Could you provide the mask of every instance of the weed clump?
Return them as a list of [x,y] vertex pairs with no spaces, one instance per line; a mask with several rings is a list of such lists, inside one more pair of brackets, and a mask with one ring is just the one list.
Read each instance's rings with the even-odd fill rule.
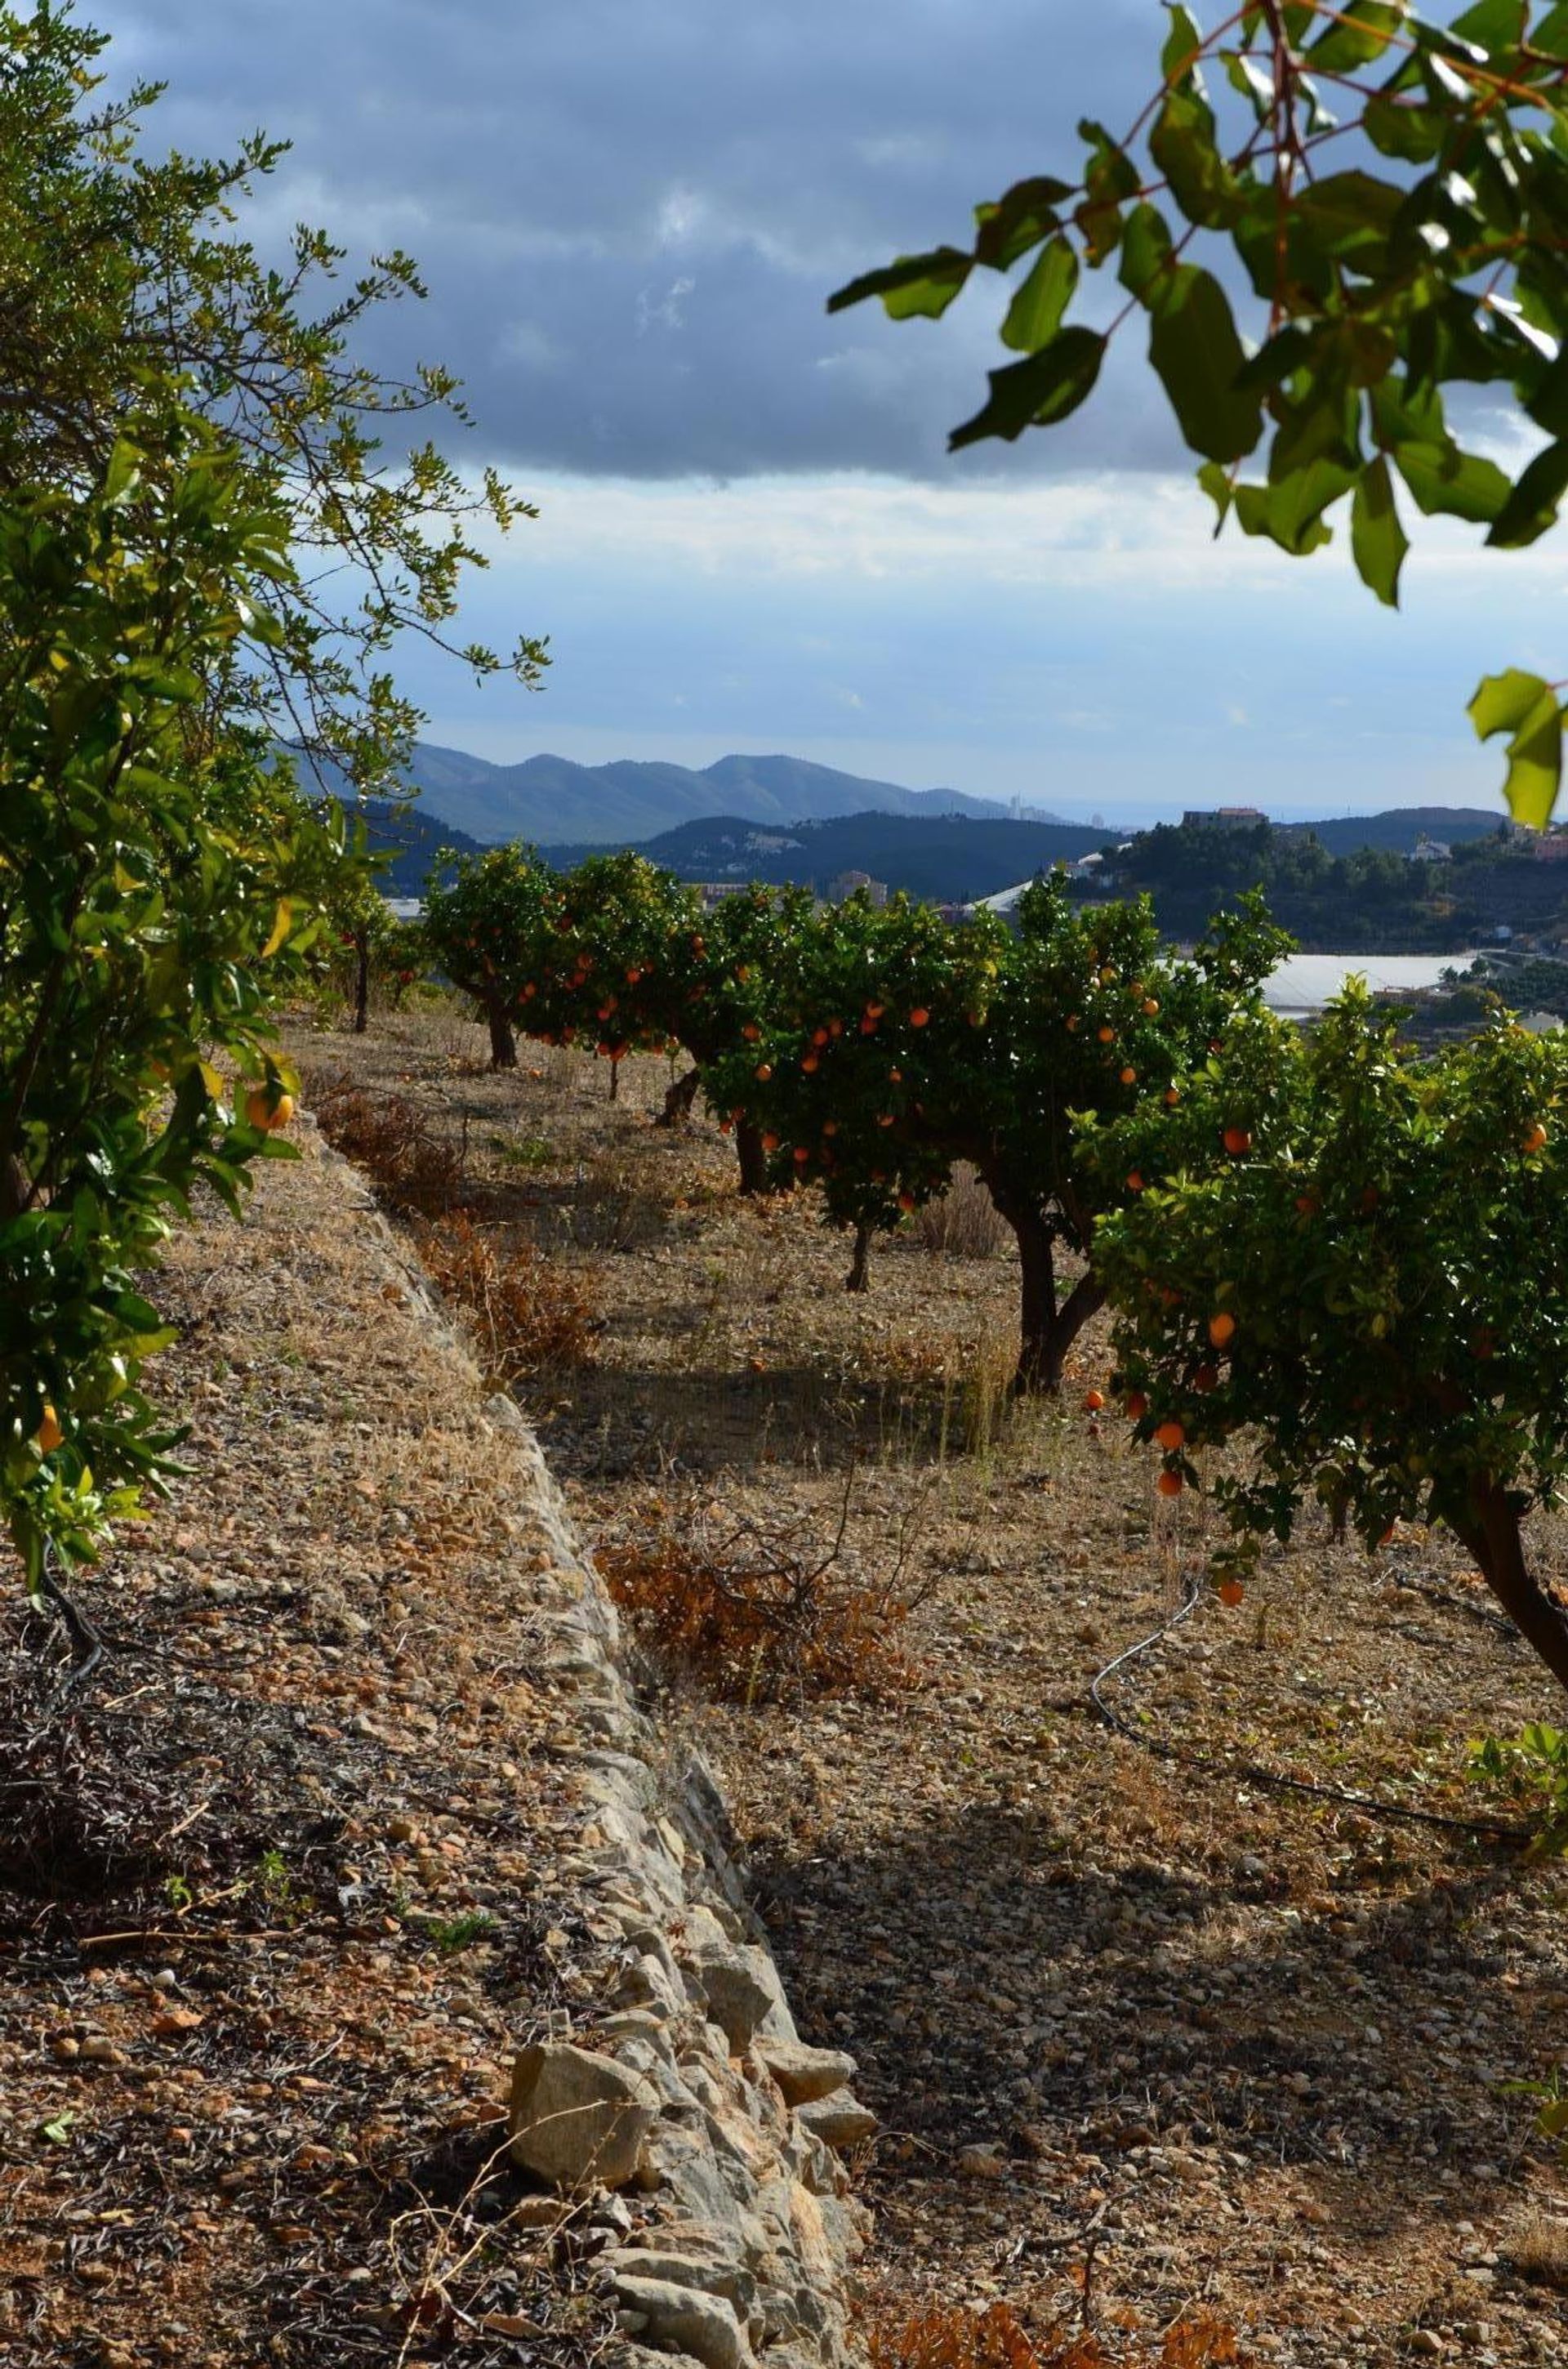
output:
[[959,2306],[934,2306],[898,2327],[884,2323],[872,2329],[868,2350],[871,2369],[1113,2369],[1114,2364],[1137,2363],[1150,2369],[1246,2369],[1252,2358],[1242,2347],[1233,2328],[1206,2313],[1185,2314],[1150,2340],[1140,2342],[1132,2314],[1117,2313],[1113,2351],[1093,2329],[1026,2328],[1008,2305],[997,2303],[979,2312]]
[[886,1694],[918,1683],[918,1667],[898,1642],[913,1604],[902,1583],[908,1546],[900,1543],[893,1569],[880,1579],[865,1573],[844,1549],[844,1521],[826,1553],[807,1547],[803,1524],[773,1525],[747,1518],[726,1525],[714,1506],[692,1501],[673,1508],[658,1499],[622,1539],[600,1548],[595,1559],[615,1601],[628,1614],[644,1645],[666,1666],[691,1673],[704,1689],[732,1701],[770,1701],[808,1694]]
[[919,1238],[929,1254],[956,1259],[991,1259],[1001,1253],[1010,1231],[977,1171],[962,1162],[955,1170],[948,1191],[921,1207],[915,1220]]
[[595,1304],[581,1280],[547,1258],[525,1238],[504,1241],[476,1226],[465,1212],[458,1209],[418,1228],[418,1245],[421,1261],[444,1297],[461,1306],[467,1315],[487,1379],[505,1389],[546,1370],[591,1362],[599,1319]]
[[403,1214],[428,1214],[451,1207],[461,1197],[462,1166],[456,1150],[434,1133],[427,1117],[412,1101],[403,1095],[372,1096],[340,1074],[307,1082],[306,1090],[311,1107],[326,1140],[365,1172],[386,1207]]

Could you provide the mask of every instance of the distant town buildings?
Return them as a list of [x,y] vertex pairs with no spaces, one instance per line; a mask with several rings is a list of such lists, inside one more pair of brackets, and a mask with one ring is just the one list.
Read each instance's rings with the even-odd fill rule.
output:
[[1205,827],[1235,830],[1249,830],[1266,825],[1268,818],[1262,810],[1248,806],[1224,806],[1211,810],[1186,809],[1183,816],[1183,828]]
[[1560,827],[1544,830],[1535,836],[1533,852],[1536,861],[1557,862],[1568,861],[1568,830]]
[[1446,864],[1452,861],[1452,848],[1450,843],[1434,839],[1422,832],[1413,847],[1409,852],[1407,860],[1412,863],[1427,864]]
[[847,869],[835,876],[828,883],[827,897],[830,903],[841,903],[857,892],[864,891],[870,904],[876,908],[885,907],[888,901],[889,892],[888,885],[860,870]]

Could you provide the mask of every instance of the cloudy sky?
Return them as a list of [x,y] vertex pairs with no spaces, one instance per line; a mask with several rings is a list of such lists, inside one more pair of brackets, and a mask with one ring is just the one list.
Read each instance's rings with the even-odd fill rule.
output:
[[114,35],[113,74],[166,81],[148,142],[220,153],[258,124],[294,143],[250,221],[258,240],[317,221],[357,253],[396,244],[419,259],[431,296],[383,326],[379,360],[440,359],[464,377],[477,427],[450,440],[458,458],[498,463],[543,511],[499,549],[464,611],[464,635],[505,643],[518,631],[549,634],[555,661],[542,695],[470,680],[411,649],[403,675],[430,717],[428,737],[508,761],[547,749],[588,761],[644,755],[703,765],[731,750],[784,750],[918,786],[945,784],[1133,821],[1193,802],[1256,802],[1279,814],[1414,802],[1493,803],[1498,767],[1471,741],[1462,709],[1478,673],[1505,663],[1551,664],[1565,563],[1555,548],[1485,555],[1457,532],[1417,544],[1397,619],[1356,588],[1337,548],[1305,564],[1208,532],[1210,519],[1131,349],[1117,357],[1095,402],[1065,429],[951,461],[944,434],[977,407],[996,348],[994,299],[972,291],[940,326],[823,312],[834,286],[897,252],[962,235],[972,202],[1072,156],[1077,117],[1127,118],[1143,97],[1165,19],[1153,0],[279,0],[238,9],[202,0],[86,0],[83,13]]

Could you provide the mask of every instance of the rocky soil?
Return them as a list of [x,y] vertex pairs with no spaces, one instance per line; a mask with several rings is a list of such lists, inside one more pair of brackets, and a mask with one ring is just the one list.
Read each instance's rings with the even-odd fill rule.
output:
[[85,1674],[6,1568],[0,1652],[0,2356],[6,2363],[213,2369],[436,2362],[636,2367],[643,2340],[699,2354],[706,2369],[747,2369],[758,2342],[785,2369],[824,2369],[841,2357],[843,2267],[859,2228],[830,2141],[869,2128],[842,2054],[805,2050],[714,1845],[712,1796],[637,1716],[613,1658],[613,1619],[588,1581],[532,1439],[432,1310],[354,1176],[302,1127],[302,1161],[267,1165],[242,1225],[212,1211],[177,1236],[156,1289],[181,1334],[158,1384],[189,1430],[172,1494],[72,1589],[104,1637],[103,1660]]
[[[630,1064],[614,1107],[602,1067],[555,1054],[502,1080],[482,1074],[477,1033],[441,1016],[300,1045],[319,1073],[351,1060],[374,1092],[411,1094],[454,1142],[487,1222],[546,1247],[600,1310],[589,1362],[540,1377],[523,1394],[581,1526],[602,1541],[745,1523],[842,1547],[837,1571],[910,1609],[896,1630],[909,1684],[870,1667],[863,1691],[721,1701],[693,1669],[665,1669],[666,1719],[696,1729],[717,1760],[807,2037],[849,2048],[882,2127],[855,2157],[862,2192],[876,2211],[872,2307],[1004,2297],[1023,2315],[1158,2329],[1197,2304],[1233,2322],[1254,2356],[1285,2363],[1552,2361],[1568,2352],[1568,2188],[1514,2082],[1543,2079],[1568,2052],[1568,1885],[1472,1824],[1516,1817],[1466,1777],[1468,1740],[1557,1715],[1550,1681],[1505,1630],[1448,1541],[1412,1530],[1371,1561],[1308,1525],[1232,1611],[1200,1586],[1193,1613],[1104,1688],[1132,1735],[1108,1728],[1087,1697],[1095,1673],[1181,1609],[1209,1546],[1201,1505],[1162,1505],[1145,1457],[1080,1406],[1106,1354],[1090,1340],[1063,1405],[1010,1413],[1003,1400],[1014,1278],[1009,1256],[934,1256],[912,1232],[878,1253],[868,1299],[842,1294],[846,1252],[805,1201],[758,1209],[738,1201],[721,1139],[651,1128],[663,1065]],[[1568,1537],[1543,1522],[1535,1551],[1568,1573]]]

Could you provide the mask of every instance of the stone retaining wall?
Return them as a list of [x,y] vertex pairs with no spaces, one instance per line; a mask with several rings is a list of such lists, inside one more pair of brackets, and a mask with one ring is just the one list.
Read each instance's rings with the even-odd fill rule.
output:
[[[876,2123],[850,2091],[851,2058],[801,2044],[765,1935],[749,1906],[721,1797],[700,1759],[672,1756],[634,1696],[614,1609],[572,1528],[536,1439],[509,1399],[492,1398],[484,1412],[528,1477],[529,1510],[555,1564],[538,1617],[543,1653],[536,1680],[562,1700],[555,1748],[570,1766],[582,1821],[561,1866],[597,1932],[621,1936],[606,1957],[605,1997],[572,2025],[520,2051],[510,2110],[518,2160],[567,2194],[595,2197],[588,2214],[602,2242],[595,2268],[613,2289],[628,2363],[679,2352],[715,2369],[835,2369],[852,2356],[846,2309],[866,2223],[836,2150],[868,2135]],[[429,1286],[384,1219],[369,1212],[411,1301],[466,1355]]]

